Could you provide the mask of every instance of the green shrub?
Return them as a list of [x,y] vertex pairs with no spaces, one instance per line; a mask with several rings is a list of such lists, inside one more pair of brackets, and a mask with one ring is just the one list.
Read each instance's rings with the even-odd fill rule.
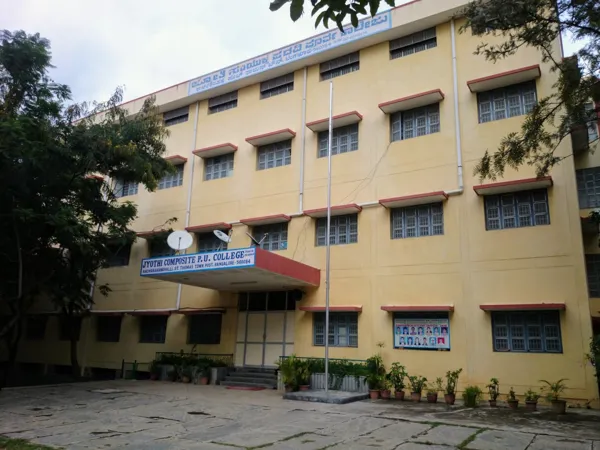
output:
[[463,394],[464,406],[473,408],[478,406],[483,394],[481,389],[477,386],[467,386],[464,391]]

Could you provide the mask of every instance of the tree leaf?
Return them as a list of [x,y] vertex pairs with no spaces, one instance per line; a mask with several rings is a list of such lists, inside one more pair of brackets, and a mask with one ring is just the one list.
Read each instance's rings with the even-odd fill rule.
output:
[[395,0],[385,0],[385,1],[390,7],[394,7],[396,6],[395,4]]
[[276,11],[280,9],[280,8],[291,0],[272,0],[272,1],[269,6],[270,11]]
[[302,16],[303,12],[303,8],[304,0],[292,0],[290,8],[290,15],[291,19],[295,22],[296,21]]
[[376,15],[379,9],[380,5],[380,0],[369,0],[369,7],[371,16],[372,16]]
[[356,12],[366,15],[367,13],[367,11],[363,3],[353,3],[352,6]]
[[328,0],[321,0],[313,4],[313,8],[311,14],[313,16],[321,9],[326,6],[327,6],[328,2]]
[[320,23],[327,14],[327,9],[326,11],[322,11],[317,17],[315,21],[315,28],[317,28],[318,27]]
[[353,27],[358,27],[359,20],[357,15],[354,11],[352,14],[351,12],[351,22]]

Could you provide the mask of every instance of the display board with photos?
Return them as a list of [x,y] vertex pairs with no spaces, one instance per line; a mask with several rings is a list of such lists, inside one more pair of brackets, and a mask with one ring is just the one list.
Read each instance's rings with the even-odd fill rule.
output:
[[415,318],[394,318],[394,348],[403,348],[433,350],[450,350],[450,335],[449,318],[443,318],[419,319]]

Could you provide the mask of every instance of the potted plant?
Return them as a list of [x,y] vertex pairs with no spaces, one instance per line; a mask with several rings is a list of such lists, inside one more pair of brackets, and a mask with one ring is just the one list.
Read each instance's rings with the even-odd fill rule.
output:
[[408,376],[411,386],[411,400],[415,402],[420,402],[423,389],[426,385],[427,380],[425,377],[417,376]]
[[380,391],[381,381],[382,381],[381,376],[375,373],[368,373],[365,377],[365,382],[368,386],[370,399],[378,399],[380,395]]
[[[385,366],[381,354],[377,353],[366,360],[367,374],[365,378],[365,382],[368,385],[370,398],[375,399],[379,398],[380,391],[383,380],[384,381],[386,374]],[[381,343],[376,344],[381,348],[384,345]]]
[[497,399],[499,395],[499,384],[498,379],[494,378],[490,378],[490,383],[486,386],[488,390],[490,407],[496,407],[497,405]]
[[537,409],[537,405],[539,397],[540,399],[540,394],[530,389],[524,393],[526,406],[526,409],[530,411],[536,411]]
[[566,414],[566,401],[559,398],[562,393],[567,387],[564,381],[567,381],[567,379],[561,379],[553,383],[551,383],[545,380],[539,380],[547,385],[542,388],[542,390],[547,392],[546,397],[548,401],[552,404],[552,409],[554,413],[561,414]]
[[297,383],[296,368],[297,357],[293,354],[288,357],[281,358],[278,364],[278,368],[286,392],[292,392],[298,389]]
[[391,396],[391,382],[386,378],[384,378],[381,383],[380,394],[381,398],[389,400]]
[[459,376],[462,371],[462,368],[454,371],[447,371],[446,378],[445,394],[444,397],[446,404],[451,405],[455,403],[456,392],[457,384]]
[[310,378],[311,374],[309,365],[309,361],[302,361],[298,360],[296,364],[295,371],[298,387],[299,385],[299,390],[304,391],[308,391],[310,388]]
[[178,373],[176,368],[171,368],[173,369],[168,370],[167,375],[168,380],[169,380],[173,382],[177,381],[178,377]]
[[483,393],[481,389],[477,386],[467,386],[463,393],[463,400],[466,407],[474,408],[478,406],[481,399]]
[[512,387],[511,387],[509,391],[509,393],[507,397],[507,402],[510,408],[515,410],[518,409],[518,405],[519,401],[516,397],[516,395]]
[[443,381],[441,377],[438,377],[432,385],[428,386],[427,393],[427,402],[430,403],[437,403],[438,396],[438,392],[444,390],[443,385]]
[[405,387],[405,380],[407,373],[405,367],[399,363],[396,362],[392,364],[390,371],[387,375],[387,379],[390,381],[394,388],[395,392],[395,398],[399,400],[403,400],[405,395],[404,389]]
[[161,368],[157,360],[153,360],[150,364],[149,369],[150,376],[150,380],[151,380],[155,381],[159,379]]
[[192,376],[192,369],[191,367],[186,365],[182,367],[181,372],[181,379],[183,383],[190,383]]

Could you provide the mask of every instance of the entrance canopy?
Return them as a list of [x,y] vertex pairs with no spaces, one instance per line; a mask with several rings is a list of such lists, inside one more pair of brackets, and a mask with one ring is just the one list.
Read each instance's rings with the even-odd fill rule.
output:
[[320,270],[268,251],[254,247],[192,254],[184,254],[166,257],[147,258],[142,260],[140,275],[146,277],[194,286],[224,291],[253,291],[284,290],[296,288],[315,287],[320,285]]

